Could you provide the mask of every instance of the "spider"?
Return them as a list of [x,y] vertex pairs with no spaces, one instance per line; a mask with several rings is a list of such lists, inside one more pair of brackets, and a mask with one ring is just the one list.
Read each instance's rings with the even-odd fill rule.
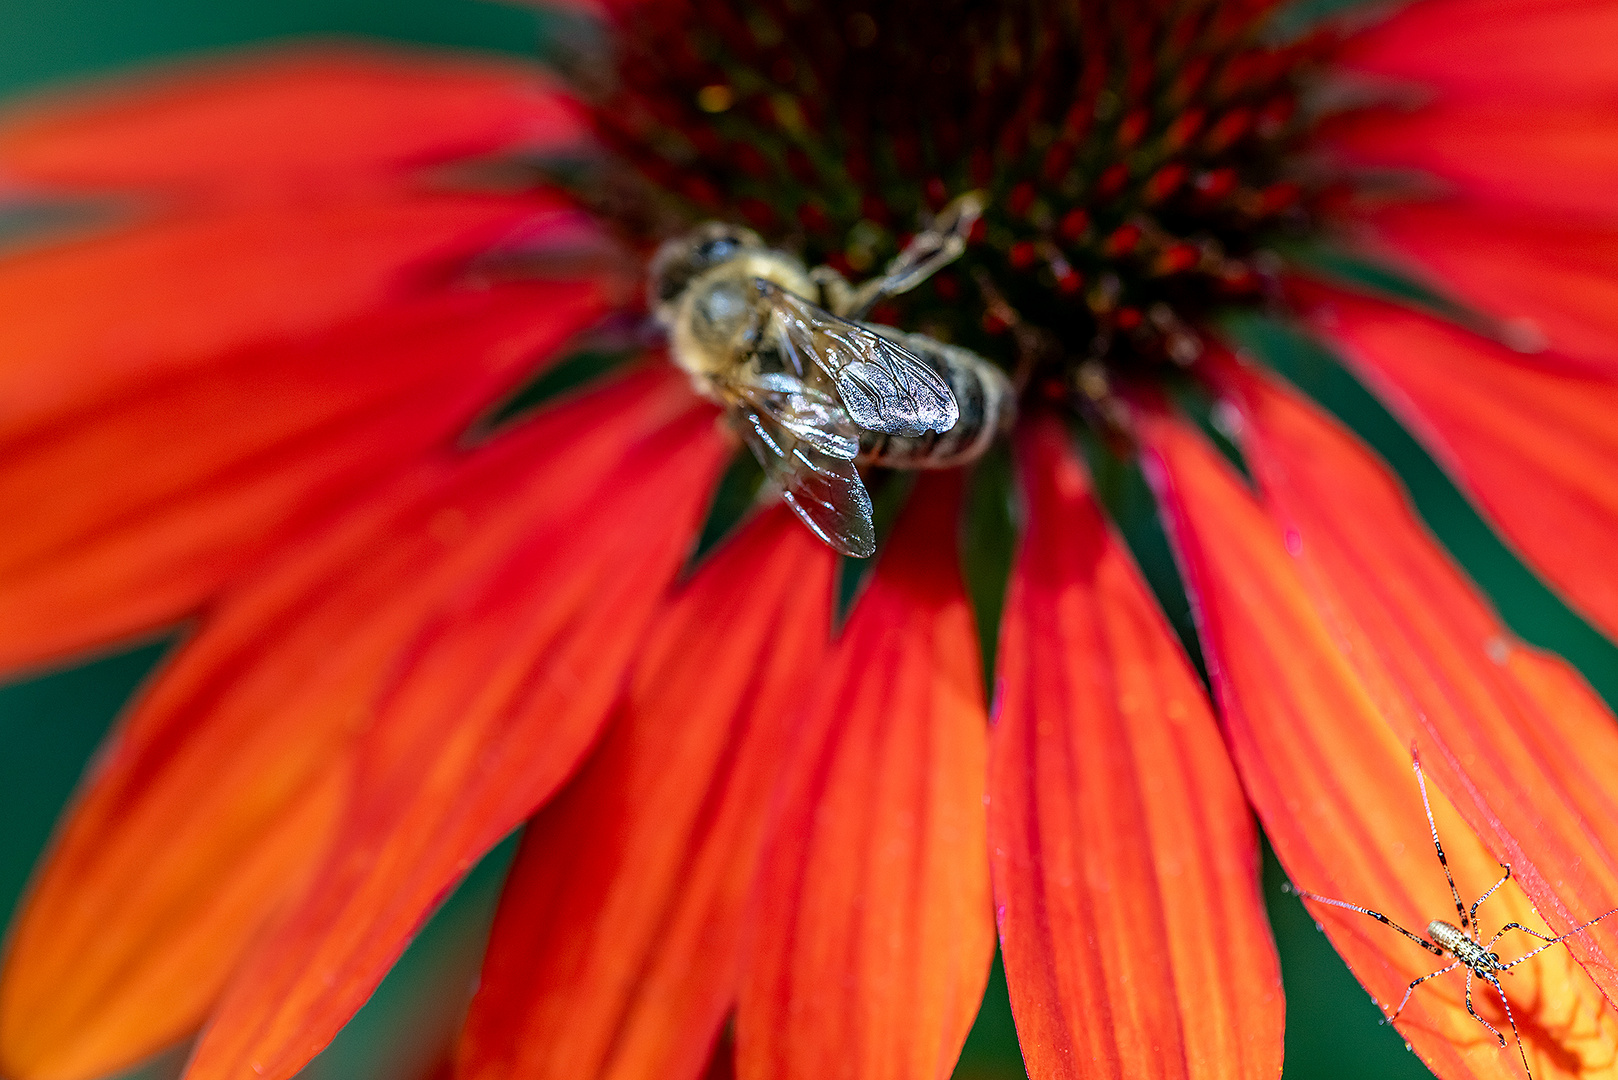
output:
[[[1614,908],[1557,937],[1549,937],[1515,922],[1506,923],[1487,943],[1481,941],[1476,917],[1479,906],[1512,877],[1510,864],[1500,863],[1504,875],[1467,909],[1460,897],[1437,832],[1420,763],[1413,753],[1412,763],[1438,859],[1455,902],[1459,926],[1437,918],[1427,924],[1426,939],[1396,923],[1380,912],[1297,888],[1289,883],[1282,888],[1303,898],[1361,913],[1381,922],[1437,956],[1455,958],[1445,967],[1410,981],[1398,1006],[1384,1022],[1395,1023],[1418,985],[1461,967],[1466,968],[1465,1001],[1469,1014],[1495,1036],[1502,1050],[1507,1045],[1503,1034],[1475,1011],[1472,1002],[1472,978],[1489,982],[1499,994],[1529,1080],[1533,1075],[1498,974],[1509,970],[1618,911]],[[1505,933],[1516,929],[1541,940],[1542,944],[1512,961],[1503,961],[1492,947]]]

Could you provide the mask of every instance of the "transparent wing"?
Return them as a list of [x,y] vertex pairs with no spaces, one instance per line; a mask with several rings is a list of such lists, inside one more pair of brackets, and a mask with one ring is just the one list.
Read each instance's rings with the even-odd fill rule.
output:
[[859,453],[860,431],[837,398],[792,376],[780,373],[761,373],[732,380],[728,387],[728,397],[767,417],[786,434],[809,447],[833,457],[851,460]]
[[814,533],[841,554],[862,558],[870,557],[876,549],[871,500],[852,461],[860,449],[857,431],[836,401],[784,376],[764,376],[754,385],[731,384],[726,387],[740,433],[762,465],[768,478],[781,490],[784,500]]
[[853,421],[864,429],[916,437],[930,430],[942,433],[953,427],[959,418],[958,406],[943,378],[921,359],[894,342],[870,330],[837,317],[763,279],[753,279],[773,314],[770,324],[776,345],[799,375],[806,374],[810,363],[833,379],[842,404]]

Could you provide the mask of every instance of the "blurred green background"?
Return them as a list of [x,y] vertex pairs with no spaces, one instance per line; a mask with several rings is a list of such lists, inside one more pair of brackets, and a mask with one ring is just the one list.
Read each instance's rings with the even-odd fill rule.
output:
[[[14,0],[0,6],[0,96],[166,57],[276,38],[341,34],[534,55],[544,30],[534,12],[467,0],[153,0],[138,5],[116,0],[71,0],[30,4]],[[1326,353],[1275,324],[1255,317],[1231,325],[1233,334],[1337,413],[1396,466],[1431,527],[1494,599],[1510,624],[1529,641],[1558,651],[1578,665],[1610,702],[1618,700],[1618,652],[1559,603],[1499,542],[1424,452]],[[165,638],[0,689],[0,913],[9,913],[83,767],[119,710],[173,643]],[[452,1034],[477,972],[478,956],[512,847],[509,841],[485,860],[425,931],[371,1001],[305,1075],[333,1080],[412,1080],[430,1071]],[[1267,854],[1265,880],[1286,982],[1288,1020],[1286,1080],[1428,1077],[1331,950],[1296,900],[1280,893],[1280,870]],[[1189,615],[1139,474],[1125,468],[1106,483],[1109,504],[1183,636],[1190,635]],[[956,1075],[964,1080],[1003,1080],[1023,1075],[999,965]],[[184,1048],[134,1073],[144,1080],[176,1075]],[[1346,0],[1313,0],[1304,7],[1318,11],[1343,6]]]

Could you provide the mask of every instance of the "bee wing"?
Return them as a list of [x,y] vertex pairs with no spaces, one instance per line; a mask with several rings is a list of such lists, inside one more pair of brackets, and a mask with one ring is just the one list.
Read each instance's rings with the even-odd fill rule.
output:
[[790,390],[784,386],[795,381],[777,376],[765,378],[784,385],[732,385],[727,387],[741,434],[762,465],[768,478],[781,489],[784,500],[813,532],[841,554],[862,558],[875,554],[875,535],[871,500],[852,461],[860,449],[857,432],[836,400],[798,384]]
[[930,430],[942,433],[955,426],[960,412],[946,381],[925,362],[895,342],[861,326],[839,318],[761,278],[754,280],[774,316],[771,323],[778,347],[800,375],[806,373],[805,358],[832,379],[847,413],[862,429],[916,437]]

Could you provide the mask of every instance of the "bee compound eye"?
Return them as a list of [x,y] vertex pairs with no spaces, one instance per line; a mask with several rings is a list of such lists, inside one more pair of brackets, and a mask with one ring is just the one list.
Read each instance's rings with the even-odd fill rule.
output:
[[673,301],[696,278],[708,270],[738,257],[745,251],[762,248],[762,239],[751,230],[724,222],[708,222],[687,234],[664,243],[655,254],[649,266],[649,293],[654,305]]
[[699,245],[696,252],[697,261],[711,266],[733,258],[740,249],[740,245],[735,238],[726,237],[707,241]]

